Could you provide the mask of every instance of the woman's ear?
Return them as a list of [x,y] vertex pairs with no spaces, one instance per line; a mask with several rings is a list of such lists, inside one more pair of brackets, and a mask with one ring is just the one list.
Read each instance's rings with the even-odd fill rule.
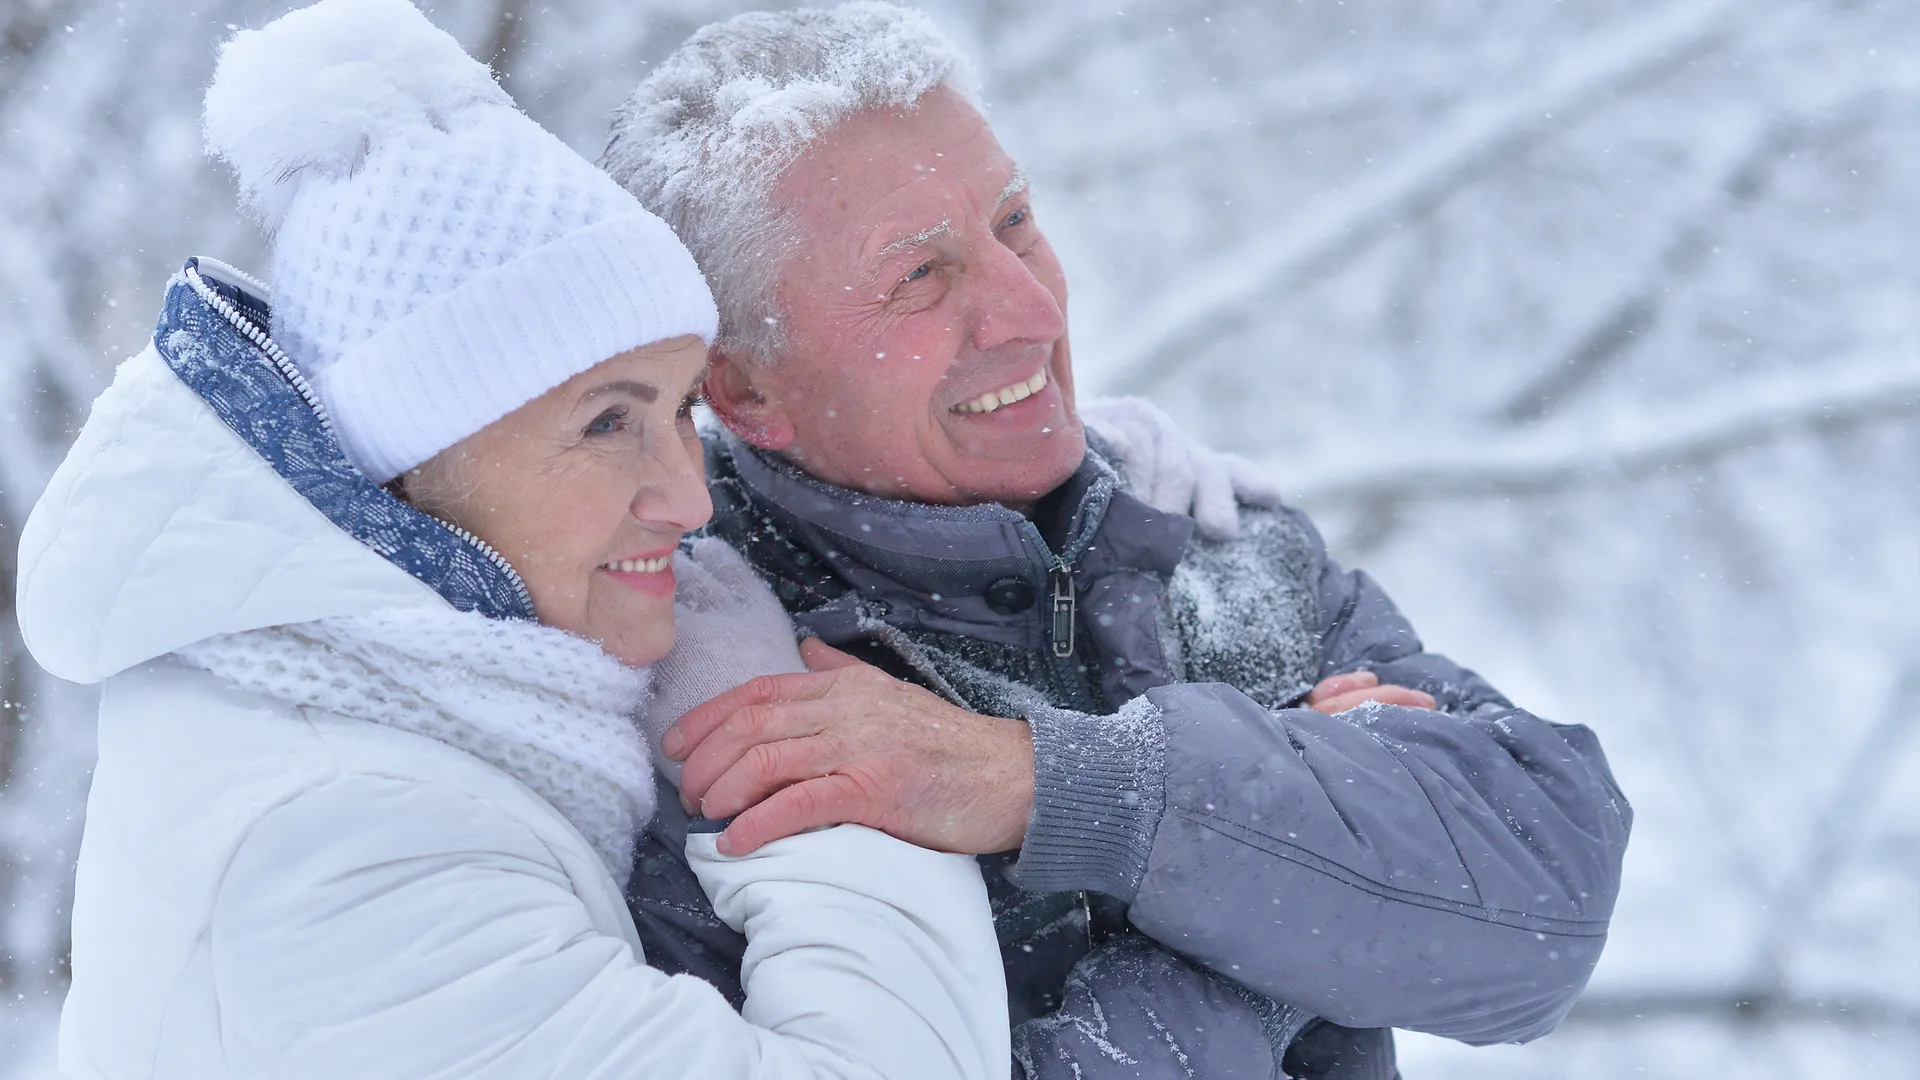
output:
[[710,408],[736,436],[761,449],[776,452],[786,449],[794,440],[794,429],[780,396],[777,381],[766,367],[752,365],[716,348],[709,353],[710,369],[703,389]]

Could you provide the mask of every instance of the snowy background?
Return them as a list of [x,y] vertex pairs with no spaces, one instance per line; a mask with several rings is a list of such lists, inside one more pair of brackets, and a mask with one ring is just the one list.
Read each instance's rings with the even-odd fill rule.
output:
[[[1042,219],[1069,268],[1082,387],[1151,395],[1208,438],[1263,461],[1321,521],[1340,556],[1380,577],[1436,647],[1470,663],[1535,711],[1598,729],[1639,815],[1615,937],[1589,995],[1561,1033],[1533,1046],[1474,1051],[1412,1036],[1401,1042],[1408,1077],[1920,1077],[1920,182],[1920,4],[1858,0],[1101,0],[922,0],[980,59],[1000,135],[1034,174]],[[64,915],[91,754],[90,696],[44,677],[21,652],[9,609],[17,529],[114,362],[144,342],[167,275],[194,252],[259,267],[258,242],[197,145],[198,98],[228,25],[258,25],[287,5],[255,0],[0,0],[0,1018],[0,1080],[51,1076],[51,1029],[63,985]],[[700,23],[754,5],[723,0],[442,0],[434,16],[495,65],[529,112],[594,157],[608,112],[648,65]]]

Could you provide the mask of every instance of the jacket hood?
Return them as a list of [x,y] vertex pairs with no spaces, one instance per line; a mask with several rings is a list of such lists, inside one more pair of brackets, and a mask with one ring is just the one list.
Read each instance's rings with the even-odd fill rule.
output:
[[398,607],[444,604],[498,618],[531,619],[532,607],[524,586],[503,559],[469,534],[421,513],[369,481],[347,460],[304,381],[267,334],[265,289],[214,261],[195,259],[171,283],[151,345],[121,366],[29,517],[22,534],[17,610],[25,643],[41,665],[60,678],[91,683],[216,635]]

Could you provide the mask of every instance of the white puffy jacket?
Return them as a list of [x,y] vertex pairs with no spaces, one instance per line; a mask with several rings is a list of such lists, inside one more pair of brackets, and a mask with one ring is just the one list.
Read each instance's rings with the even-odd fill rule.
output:
[[252,422],[298,398],[265,352],[240,334],[261,303],[230,284],[175,279],[154,345],[123,365],[31,517],[21,547],[20,625],[37,660],[61,678],[106,684],[74,908],[73,986],[61,1022],[62,1071],[81,1077],[1004,1077],[1009,1059],[1000,959],[976,865],[851,826],[790,838],[742,860],[717,856],[711,835],[691,838],[689,853],[719,913],[749,937],[744,1016],[707,983],[647,968],[620,888],[579,828],[517,778],[444,741],[248,691],[168,654],[221,635],[316,620],[471,603],[471,587],[431,559],[375,513],[366,543],[341,505],[337,451],[279,444],[276,425]]

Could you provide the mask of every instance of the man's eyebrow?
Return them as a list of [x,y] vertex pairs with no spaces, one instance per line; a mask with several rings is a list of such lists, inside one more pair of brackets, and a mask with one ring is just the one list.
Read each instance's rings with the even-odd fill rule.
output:
[[924,245],[938,238],[951,236],[953,232],[950,219],[944,219],[935,225],[916,234],[900,238],[890,243],[880,251],[880,255],[885,256],[901,251]]
[[580,399],[582,403],[607,394],[624,393],[636,398],[645,403],[651,403],[659,399],[660,393],[658,388],[650,384],[629,380],[618,380],[599,385],[583,394]]
[[1022,167],[1015,164],[1012,176],[1000,194],[996,205],[1000,205],[1005,203],[1027,189],[1030,185],[1030,178],[1028,172]]

